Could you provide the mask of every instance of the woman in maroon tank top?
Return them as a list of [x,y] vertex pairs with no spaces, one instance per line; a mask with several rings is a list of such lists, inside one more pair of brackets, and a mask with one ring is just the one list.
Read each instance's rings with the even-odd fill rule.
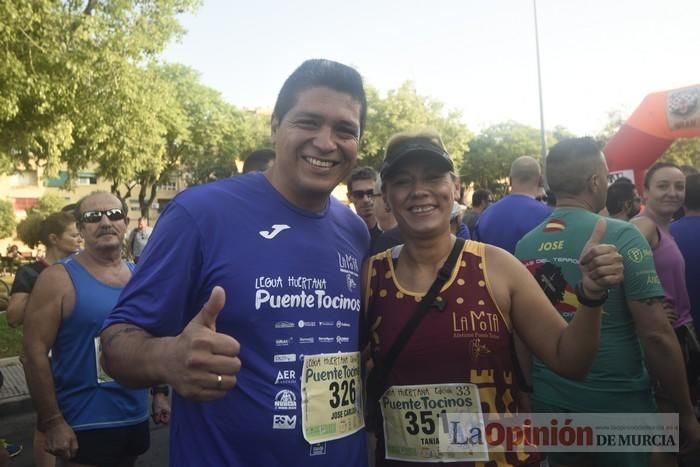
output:
[[[405,244],[374,256],[365,263],[363,277],[364,301],[372,360],[385,370],[377,418],[369,421],[377,437],[376,466],[413,465],[417,462],[444,462],[462,466],[516,466],[539,465],[540,458],[536,452],[524,452],[522,445],[511,452],[490,450],[476,432],[464,432],[452,417],[474,421],[473,428],[488,420],[489,414],[516,414],[520,409],[516,403],[519,390],[512,337],[515,331],[532,352],[553,369],[564,376],[580,378],[585,375],[597,351],[600,328],[600,306],[585,306],[568,327],[527,270],[511,254],[495,247],[471,241],[466,242],[448,279],[438,295],[438,304],[431,307],[402,349],[391,368],[381,365],[393,343],[434,281],[455,243],[449,224],[454,198],[453,164],[438,134],[430,131],[397,134],[389,140],[381,174],[384,200],[397,220]],[[590,303],[602,299],[608,288],[622,280],[622,262],[614,247],[599,244],[606,225],[601,222],[581,256],[582,283],[580,288],[583,300]],[[374,400],[368,400],[367,407],[378,402]]]

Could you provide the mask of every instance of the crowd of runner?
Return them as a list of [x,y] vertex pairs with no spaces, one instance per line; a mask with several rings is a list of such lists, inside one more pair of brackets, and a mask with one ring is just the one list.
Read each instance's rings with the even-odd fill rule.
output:
[[[486,187],[475,187],[468,211],[464,206],[464,190],[439,133],[428,129],[407,129],[389,138],[380,170],[356,166],[368,109],[361,77],[352,67],[326,60],[308,60],[286,78],[270,120],[273,149],[251,156],[246,174],[187,189],[174,197],[151,230],[144,218],[128,237],[128,207],[111,193],[95,192],[42,222],[40,238],[48,253],[42,260],[17,271],[7,315],[11,326],[24,325],[23,363],[37,418],[34,452],[37,466],[98,466],[131,466],[149,447],[149,420],[170,424],[170,466],[394,466],[441,462],[459,466],[669,466],[691,461],[700,451],[697,390],[700,348],[694,327],[700,323],[700,174],[664,161],[649,168],[640,189],[624,178],[610,185],[605,157],[593,138],[564,139],[548,152],[544,171],[537,160],[526,155],[513,161],[509,176],[510,193],[498,200]],[[475,426],[524,413],[593,414],[678,413],[680,454],[646,450],[550,452],[522,444],[513,449],[495,449],[457,430],[459,416],[475,419]],[[330,194],[343,181],[355,213]]]

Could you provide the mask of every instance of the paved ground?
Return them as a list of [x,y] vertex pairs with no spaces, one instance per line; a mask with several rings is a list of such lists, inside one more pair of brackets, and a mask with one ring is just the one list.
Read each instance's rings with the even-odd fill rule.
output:
[[[33,436],[36,418],[30,399],[23,370],[17,357],[13,358],[0,359],[0,368],[5,380],[3,386],[0,390],[0,438],[5,438],[10,442],[22,444],[24,448],[23,452],[12,460],[10,467],[34,467],[34,461],[32,449]],[[156,426],[151,423],[151,448],[147,453],[139,458],[136,465],[140,467],[159,467],[168,465],[168,427]]]

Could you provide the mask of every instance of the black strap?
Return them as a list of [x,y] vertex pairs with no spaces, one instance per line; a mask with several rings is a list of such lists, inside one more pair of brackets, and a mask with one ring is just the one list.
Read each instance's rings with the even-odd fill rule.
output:
[[462,251],[465,241],[464,239],[457,238],[450,254],[444,264],[440,269],[435,280],[430,288],[419,304],[411,318],[404,326],[389,350],[383,362],[376,366],[373,370],[379,372],[375,375],[376,381],[382,386],[385,379],[388,375],[394,364],[397,358],[416,329],[429,310],[435,303],[436,298],[442,287],[449,278],[454,268],[456,262]]

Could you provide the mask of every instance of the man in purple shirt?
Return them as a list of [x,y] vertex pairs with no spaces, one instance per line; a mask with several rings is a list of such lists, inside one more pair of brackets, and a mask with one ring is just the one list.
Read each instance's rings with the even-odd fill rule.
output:
[[474,239],[486,243],[500,247],[513,254],[518,241],[551,214],[551,208],[535,200],[539,190],[544,185],[539,162],[530,156],[523,156],[518,158],[512,163],[509,178],[511,189],[510,194],[487,208],[480,216],[474,230]]

